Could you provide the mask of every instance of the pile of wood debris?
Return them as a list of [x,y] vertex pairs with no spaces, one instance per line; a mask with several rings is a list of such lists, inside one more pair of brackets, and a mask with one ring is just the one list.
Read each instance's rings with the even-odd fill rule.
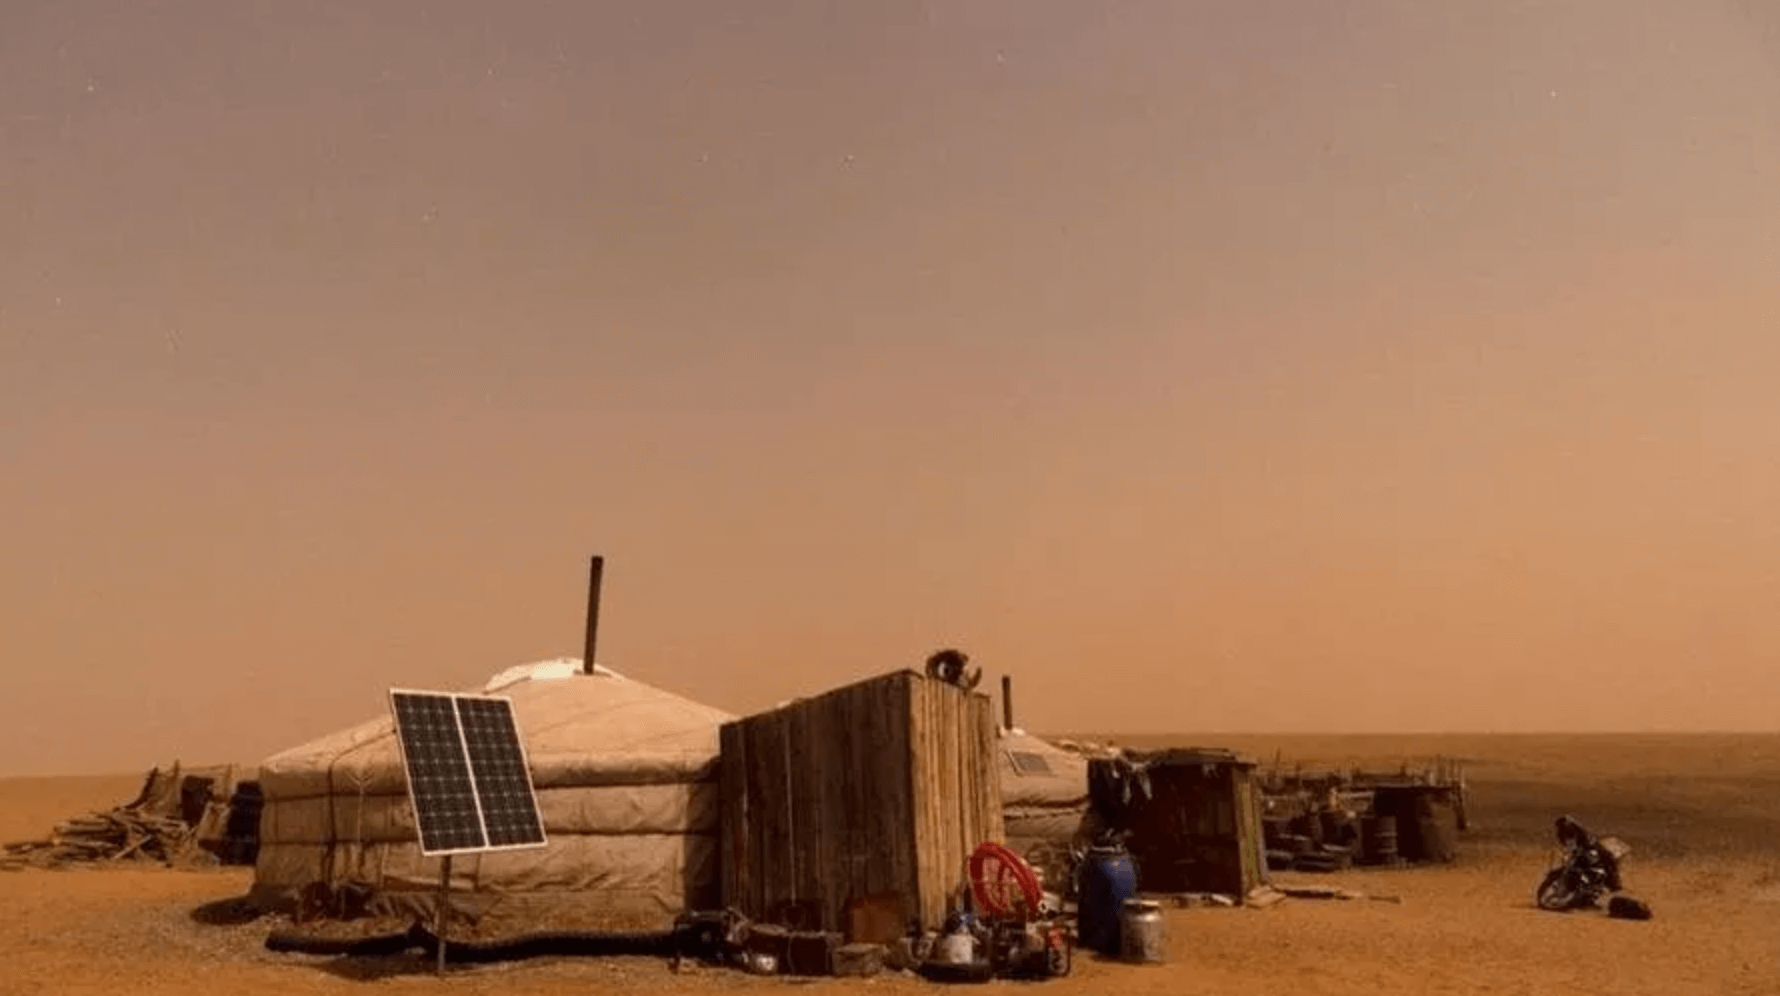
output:
[[232,768],[183,774],[176,762],[169,771],[151,769],[137,798],[125,805],[67,820],[54,828],[47,839],[7,844],[0,851],[0,868],[52,868],[91,863],[130,861],[188,866],[217,863],[219,855],[212,841],[218,808],[224,818],[237,788]]

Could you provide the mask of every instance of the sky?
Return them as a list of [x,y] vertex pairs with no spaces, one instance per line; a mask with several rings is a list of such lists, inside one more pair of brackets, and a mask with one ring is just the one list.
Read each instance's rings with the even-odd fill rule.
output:
[[961,647],[991,678],[1013,674],[1019,724],[1035,730],[1295,732],[1775,730],[1780,689],[1780,89],[1780,11],[1754,1],[1382,2],[955,0],[948,2],[85,2],[12,0],[0,21],[0,775],[129,771],[168,761],[252,760],[386,711],[387,688],[466,688],[519,661],[580,654],[588,556],[607,557],[598,659],[622,673],[741,715]]

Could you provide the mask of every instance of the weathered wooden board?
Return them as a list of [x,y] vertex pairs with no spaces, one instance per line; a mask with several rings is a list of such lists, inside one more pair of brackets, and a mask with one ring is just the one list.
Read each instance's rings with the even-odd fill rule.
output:
[[724,902],[759,920],[828,931],[845,930],[848,904],[865,897],[895,894],[928,926],[939,927],[951,895],[964,880],[968,855],[982,841],[1004,839],[993,710],[989,698],[910,671],[897,671],[724,725],[721,732],[723,869]]

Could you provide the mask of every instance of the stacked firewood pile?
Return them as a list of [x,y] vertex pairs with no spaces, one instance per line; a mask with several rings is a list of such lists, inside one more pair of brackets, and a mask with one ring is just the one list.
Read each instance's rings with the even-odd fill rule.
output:
[[35,867],[50,868],[86,863],[128,861],[155,862],[167,865],[203,863],[211,856],[198,846],[199,828],[191,818],[190,782],[201,782],[206,798],[215,779],[183,777],[177,764],[169,771],[151,770],[138,797],[126,805],[68,820],[54,827],[47,839],[8,844],[0,852],[0,867]]
[[133,859],[174,863],[188,852],[194,829],[180,820],[141,814],[123,808],[59,823],[48,840],[5,845],[9,863],[47,867],[71,863]]

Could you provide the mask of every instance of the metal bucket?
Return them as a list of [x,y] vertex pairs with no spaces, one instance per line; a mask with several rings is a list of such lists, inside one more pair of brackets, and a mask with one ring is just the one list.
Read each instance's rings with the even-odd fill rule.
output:
[[1132,898],[1125,901],[1121,911],[1120,954],[1121,960],[1134,963],[1161,963],[1165,960],[1166,922],[1160,904],[1154,901]]

